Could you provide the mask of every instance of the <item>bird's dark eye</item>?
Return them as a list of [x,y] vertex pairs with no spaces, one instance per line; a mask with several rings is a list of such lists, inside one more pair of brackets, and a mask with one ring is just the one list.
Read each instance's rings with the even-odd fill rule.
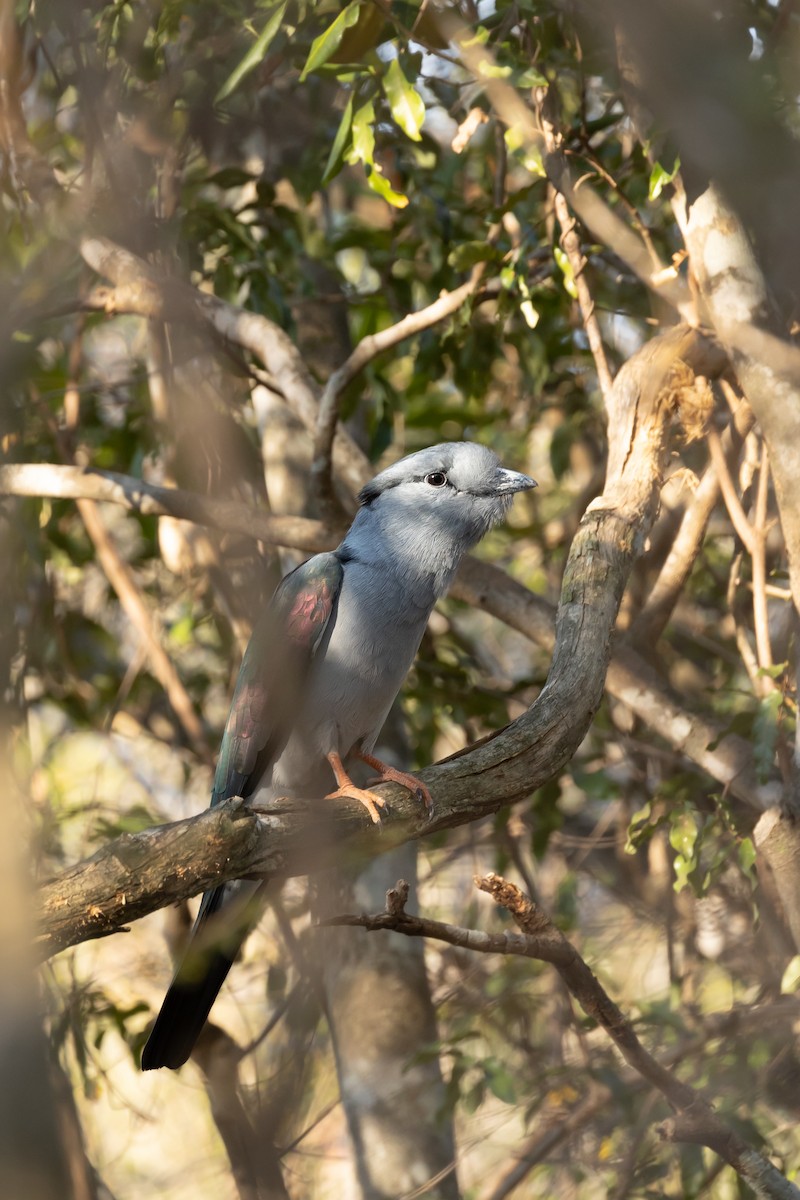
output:
[[447,482],[447,477],[443,471],[434,471],[425,476],[425,482],[430,485],[437,488],[443,487]]

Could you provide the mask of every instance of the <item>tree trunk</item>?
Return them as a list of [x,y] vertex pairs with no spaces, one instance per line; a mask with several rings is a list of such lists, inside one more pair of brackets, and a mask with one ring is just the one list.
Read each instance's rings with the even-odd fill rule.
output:
[[[431,1183],[424,1194],[432,1200],[457,1200],[459,1193],[455,1171],[453,1134],[449,1114],[443,1114],[444,1087],[437,1056],[414,1062],[421,1047],[435,1045],[438,1034],[425,968],[423,942],[392,933],[385,938],[365,936],[361,930],[328,927],[319,934],[324,989],[335,1048],[341,1095],[352,1139],[359,1182],[364,1200],[391,1200]],[[408,844],[375,861],[355,879],[348,879],[344,872],[330,872],[320,886],[316,910],[327,917],[335,912],[374,911],[383,907],[386,890],[401,876],[416,885],[416,845]]]

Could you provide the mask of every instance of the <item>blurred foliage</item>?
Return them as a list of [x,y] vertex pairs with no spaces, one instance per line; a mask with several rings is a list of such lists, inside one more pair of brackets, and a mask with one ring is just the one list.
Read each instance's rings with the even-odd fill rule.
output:
[[[603,403],[540,158],[496,120],[482,83],[457,64],[438,4],[311,1],[18,2],[15,62],[3,157],[0,260],[5,299],[3,451],[7,461],[75,462],[264,504],[276,485],[262,464],[273,434],[260,406],[253,367],[205,335],[80,310],[92,282],[78,254],[82,234],[105,233],[171,274],[282,325],[321,382],[356,343],[459,285],[481,264],[481,287],[456,315],[374,359],[347,391],[342,414],[373,460],[462,436],[483,441],[541,483],[480,550],[555,605],[569,541],[587,501],[601,490],[605,455]],[[580,947],[659,1053],[797,1171],[800,1161],[785,1118],[798,1104],[768,1081],[789,1026],[744,1027],[730,1036],[704,1032],[714,1012],[777,997],[789,950],[769,896],[754,890],[753,841],[714,783],[608,702],[572,764],[511,814],[430,840],[422,896],[426,912],[463,924],[497,925],[502,919],[468,897],[473,862],[521,876]],[[20,542],[17,680],[25,703],[39,873],[84,855],[111,836],[201,808],[210,773],[170,703],[73,501],[2,500]],[[651,1101],[542,965],[432,948],[430,969],[442,1040],[425,1052],[442,1056],[461,1144],[484,1143],[461,1171],[466,1188],[500,1168],[527,1132],[563,1121],[590,1091],[602,1100],[570,1138],[533,1166],[519,1196],[731,1196],[732,1176],[700,1149],[665,1147],[651,1133],[665,1106]],[[666,266],[682,248],[669,197],[680,163],[668,153],[652,164],[632,134],[608,44],[573,23],[571,7],[527,0],[464,6],[461,15],[525,103],[544,85],[556,95],[565,156]],[[102,520],[202,723],[210,754],[219,740],[238,659],[238,638],[280,570],[270,550],[211,533],[201,543],[183,528],[102,508]],[[752,638],[745,579],[732,612],[727,597],[739,550],[720,511],[654,661],[687,706],[751,741],[764,779],[794,738],[795,701],[782,664],[760,683],[740,657],[740,638]],[[447,601],[437,616],[403,696],[416,766],[499,729],[531,702],[547,676],[545,654],[484,616]],[[151,930],[109,983],[102,948],[56,961],[49,989],[53,1045],[82,1081],[88,1109],[100,1103],[98,1055],[110,1043],[133,1062],[165,977],[164,955]],[[613,370],[668,317],[610,248],[585,240],[586,274]],[[257,970],[254,1036],[299,969],[293,960]],[[743,19],[779,57],[777,5],[751,0]],[[658,531],[673,531],[686,494],[666,505],[638,584],[644,597],[660,566]],[[115,1168],[98,1118],[92,1140],[123,1195],[129,1165]],[[785,68],[767,53],[763,67],[778,104]],[[777,658],[789,658],[780,642],[783,601],[773,600]],[[785,564],[774,538],[767,551],[776,583]],[[331,1053],[325,1024],[315,1033],[315,1054]],[[306,1163],[302,1196],[322,1184]],[[306,938],[307,907],[291,917]],[[685,456],[700,471],[703,451]]]

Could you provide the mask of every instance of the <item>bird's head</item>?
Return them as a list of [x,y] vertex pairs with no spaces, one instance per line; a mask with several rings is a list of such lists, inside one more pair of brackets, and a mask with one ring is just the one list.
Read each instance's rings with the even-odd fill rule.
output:
[[515,493],[536,487],[535,481],[526,475],[504,468],[491,450],[476,443],[443,443],[407,456],[380,473],[362,489],[359,497],[361,508],[354,527],[359,533],[370,528],[391,551],[412,567],[415,562],[427,566],[433,560],[442,559],[443,576],[451,574],[461,556],[479,541],[507,512]]

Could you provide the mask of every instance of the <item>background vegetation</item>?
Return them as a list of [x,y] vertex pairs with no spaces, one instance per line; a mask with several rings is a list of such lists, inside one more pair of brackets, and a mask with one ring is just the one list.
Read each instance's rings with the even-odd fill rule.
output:
[[[8,3],[0,11],[0,103],[3,398],[0,407],[5,776],[0,1008],[0,1193],[38,1197],[540,1197],[795,1196],[799,1066],[794,1045],[798,972],[796,672],[800,399],[797,389],[798,12],[793,0],[728,3],[488,3],[115,1]],[[178,1075],[138,1073],[138,1057],[189,918],[178,869],[127,934],[83,941],[49,960],[34,991],[24,875],[45,881],[113,840],[202,810],[240,656],[253,618],[285,569],[336,538],[369,471],[422,445],[475,438],[540,482],[478,552],[503,571],[467,576],[436,612],[387,739],[409,766],[420,769],[520,719],[532,765],[506,786],[476,771],[457,795],[440,772],[440,825],[393,862],[386,830],[338,871],[290,872],[232,977],[195,1059]],[[583,1011],[571,980],[547,962],[425,942],[359,929],[319,931],[319,916],[379,910],[396,878],[417,879],[409,907],[425,916],[499,935],[512,923],[471,885],[492,870],[515,880],[577,948],[669,1077],[712,1101],[728,1138],[614,1047],[598,1010]],[[581,622],[596,640],[568,665],[573,693],[553,690],[560,749],[531,708],[549,676],[555,609],[573,544],[557,637]],[[630,547],[587,600],[569,573],[617,552],[587,542],[586,507],[629,523]],[[701,361],[669,343],[666,363],[636,353],[679,321],[716,332]],[[621,598],[606,692],[590,725],[608,650],[614,588]],[[398,839],[425,832],[396,801]],[[157,845],[131,873],[164,872]],[[656,497],[632,503],[632,468]],[[652,459],[631,447],[652,427]],[[160,488],[179,488],[185,521]],[[121,883],[110,927],[125,923]]]

